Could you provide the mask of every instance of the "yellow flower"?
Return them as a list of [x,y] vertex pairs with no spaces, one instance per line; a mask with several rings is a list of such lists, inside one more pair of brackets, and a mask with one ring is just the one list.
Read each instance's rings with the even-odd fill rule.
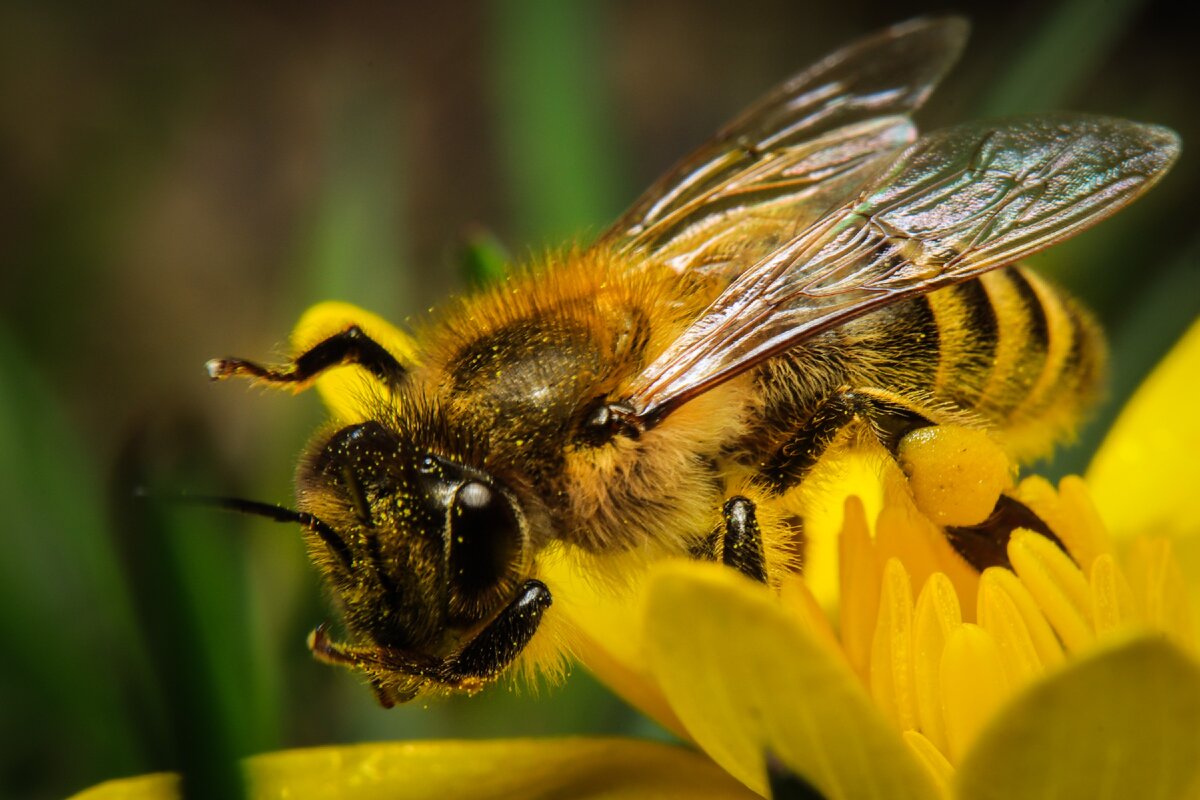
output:
[[[1084,480],[1068,476],[1057,489],[1041,478],[1025,479],[1012,493],[1046,522],[1070,554],[1037,532],[1015,530],[1006,550],[1013,569],[993,567],[978,575],[954,555],[933,518],[942,499],[906,482],[893,461],[869,453],[843,459],[839,480],[824,480],[818,504],[845,509],[831,526],[837,557],[806,564],[806,578],[787,581],[777,595],[713,564],[679,563],[656,568],[639,600],[618,611],[599,601],[576,612],[595,652],[589,665],[621,693],[697,745],[745,785],[766,795],[768,753],[826,798],[1200,797],[1200,666],[1197,656],[1196,569],[1182,570],[1173,551],[1181,549],[1185,566],[1195,567],[1200,535],[1200,508],[1191,499],[1200,426],[1193,415],[1179,416],[1178,398],[1194,396],[1200,367],[1200,327],[1198,323],[1131,402]],[[969,476],[988,475],[986,463],[966,464]],[[1117,520],[1110,534],[1101,519]]]
[[[293,750],[252,757],[244,762],[248,798],[391,800],[470,798],[477,800],[512,800],[516,798],[603,798],[607,800],[635,800],[648,797],[711,800],[754,797],[718,767],[699,754],[664,744],[618,739],[567,738],[554,740],[452,741],[378,743]],[[179,778],[165,773],[105,783],[77,795],[75,800],[160,800],[179,797]]]
[[[372,744],[281,752],[247,760],[247,780],[254,797],[748,797],[769,792],[768,769],[825,799],[1200,797],[1200,663],[1196,662],[1200,508],[1190,496],[1200,425],[1195,415],[1180,415],[1178,397],[1195,397],[1200,364],[1199,323],[1129,404],[1086,478],[1067,478],[1056,488],[1040,478],[1027,479],[1009,491],[1047,523],[1068,554],[1043,535],[1018,529],[1007,545],[1011,569],[993,567],[978,575],[953,553],[940,526],[962,512],[962,495],[939,494],[937,482],[908,481],[891,458],[865,449],[829,461],[812,485],[805,574],[772,591],[716,564],[677,562],[653,566],[637,592],[618,598],[591,588],[566,555],[550,567],[557,602],[578,627],[576,649],[585,664],[626,698],[700,750],[630,740],[586,739]],[[402,356],[407,345],[386,323],[339,304],[326,304],[311,311],[296,333],[299,347],[352,317]],[[90,799],[175,797],[177,778],[163,774],[105,784],[79,796]],[[974,443],[953,468],[978,482],[982,498],[1007,482],[1007,464]],[[354,371],[334,371],[318,384],[335,414],[352,421],[366,393]],[[945,429],[901,456],[910,468],[924,458],[942,463],[968,433]]]

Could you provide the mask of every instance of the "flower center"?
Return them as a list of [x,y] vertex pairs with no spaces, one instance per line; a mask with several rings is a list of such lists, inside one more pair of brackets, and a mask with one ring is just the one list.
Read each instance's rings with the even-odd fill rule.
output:
[[1057,490],[1041,478],[1026,479],[1011,494],[1041,517],[1061,543],[1022,527],[1012,532],[1006,548],[1011,568],[991,567],[976,573],[947,545],[943,530],[916,506],[902,476],[885,473],[882,509],[871,522],[857,496],[847,499],[840,537],[838,643],[878,706],[930,767],[945,772],[965,754],[980,730],[1011,695],[1047,671],[1103,640],[1130,630],[1158,630],[1195,652],[1197,645],[1184,580],[1167,539],[1137,539],[1119,554],[1110,541],[1079,478],[1065,478]]

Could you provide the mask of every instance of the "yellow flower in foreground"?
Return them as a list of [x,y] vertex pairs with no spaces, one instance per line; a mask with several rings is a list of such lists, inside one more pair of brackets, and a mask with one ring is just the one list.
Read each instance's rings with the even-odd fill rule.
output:
[[[1040,478],[1027,479],[1010,492],[1046,522],[1068,553],[1040,534],[1018,529],[1006,546],[1011,569],[993,567],[978,575],[955,554],[935,522],[958,514],[962,498],[904,478],[891,459],[866,451],[842,457],[812,483],[814,513],[804,521],[809,539],[805,577],[790,579],[775,593],[713,563],[677,562],[653,567],[638,595],[619,601],[591,590],[564,558],[551,575],[557,602],[578,625],[580,659],[625,697],[704,752],[630,740],[586,739],[375,744],[293,751],[254,757],[245,766],[254,797],[747,797],[768,792],[767,760],[828,799],[1200,797],[1200,683],[1195,616],[1200,510],[1189,495],[1200,420],[1175,413],[1178,396],[1194,396],[1200,367],[1200,329],[1197,325],[1128,407],[1085,481],[1068,477],[1056,488]],[[90,799],[175,797],[176,780],[166,775],[111,782],[80,796]],[[956,465],[955,486],[971,479],[992,487],[1004,473],[983,446]],[[352,418],[358,393],[349,373],[334,372],[319,386],[335,412]],[[960,433],[947,429],[909,455],[909,462],[953,449]],[[360,311],[329,303],[310,312],[312,331]],[[370,335],[403,352],[402,336],[372,318]],[[1166,414],[1160,392],[1173,401]]]
[[[748,787],[766,794],[768,752],[826,798],[1200,797],[1200,668],[1195,621],[1196,570],[1186,580],[1173,551],[1178,544],[1189,557],[1200,540],[1200,514],[1188,495],[1200,422],[1164,412],[1163,399],[1193,394],[1200,369],[1200,329],[1197,325],[1129,406],[1096,460],[1088,483],[1069,476],[1056,489],[1040,477],[1027,479],[1010,492],[1046,522],[1068,552],[1038,533],[1017,529],[1006,546],[1012,569],[991,567],[979,575],[954,556],[931,517],[940,513],[918,487],[915,494],[890,460],[843,465],[844,481],[827,481],[823,491],[845,508],[834,528],[838,559],[808,565],[806,577],[788,580],[777,595],[713,564],[676,563],[655,570],[641,599],[618,615],[599,602],[579,614],[592,648],[609,656],[591,662],[620,692],[696,744]],[[1106,507],[1121,499],[1111,536],[1089,498],[1094,493]],[[829,599],[812,589],[831,580],[840,587],[830,623]],[[632,616],[643,620],[639,640],[619,639]],[[1149,494],[1131,494],[1124,485],[1121,463],[1138,470],[1130,482]],[[1153,498],[1157,487],[1181,502],[1174,511]]]
[[[378,743],[294,750],[253,757],[245,761],[248,798],[388,800],[467,798],[474,800],[512,800],[516,798],[564,798],[626,800],[648,797],[711,800],[753,797],[744,788],[701,755],[676,747],[630,739],[566,739],[552,740],[455,741]],[[179,797],[179,777],[164,773],[106,783],[75,796],[77,800],[155,800]]]

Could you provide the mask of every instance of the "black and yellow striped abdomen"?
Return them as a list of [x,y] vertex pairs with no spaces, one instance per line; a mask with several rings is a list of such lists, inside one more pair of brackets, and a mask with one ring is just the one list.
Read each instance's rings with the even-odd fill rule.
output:
[[1100,393],[1107,354],[1102,334],[1090,314],[1062,291],[1032,271],[1018,266],[988,273],[974,280],[926,296],[939,330],[939,366],[931,389],[934,397],[978,412],[1004,432],[1005,443],[1016,456],[1027,458],[1045,454],[1055,442],[1070,434],[1079,419]]
[[1052,284],[1023,267],[1012,267],[983,274],[979,278],[887,306],[811,339],[760,369],[758,382],[763,420],[754,440],[782,442],[813,413],[823,399],[841,388],[870,388],[893,393],[913,407],[930,410],[930,419],[945,418],[936,411],[962,412],[1000,432],[1008,451],[1021,461],[1043,455],[1069,435],[1101,390],[1106,351],[1100,331],[1088,312]]

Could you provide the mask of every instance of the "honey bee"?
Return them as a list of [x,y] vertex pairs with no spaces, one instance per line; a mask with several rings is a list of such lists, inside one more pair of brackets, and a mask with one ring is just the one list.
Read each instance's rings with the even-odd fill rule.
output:
[[[892,451],[909,431],[949,422],[976,426],[999,435],[1015,458],[1027,458],[1068,433],[1099,390],[1105,359],[1103,339],[1089,314],[1057,288],[1016,262],[1101,220],[1140,196],[1166,172],[1180,150],[1176,134],[1161,127],[1095,116],[1054,114],[959,125],[919,136],[911,118],[958,56],[968,33],[964,20],[943,17],[901,23],[839,50],[776,88],[659,180],[597,242],[554,252],[502,282],[450,303],[417,329],[415,353],[395,353],[352,320],[277,368],[233,358],[208,362],[212,379],[245,376],[272,386],[301,389],[332,368],[359,370],[371,388],[369,419],[327,429],[316,437],[297,469],[297,511],[238,499],[226,504],[303,526],[310,552],[341,612],[351,641],[337,644],[320,627],[309,640],[315,656],[365,673],[385,706],[434,690],[473,690],[507,670],[534,638],[553,599],[538,560],[552,544],[604,559],[612,553],[716,559],[759,581],[773,582],[796,561],[782,554],[802,540],[795,519],[778,512],[845,428],[861,425]],[[979,569],[1005,556],[959,543],[963,557]],[[1032,514],[1003,496],[997,516]]]

